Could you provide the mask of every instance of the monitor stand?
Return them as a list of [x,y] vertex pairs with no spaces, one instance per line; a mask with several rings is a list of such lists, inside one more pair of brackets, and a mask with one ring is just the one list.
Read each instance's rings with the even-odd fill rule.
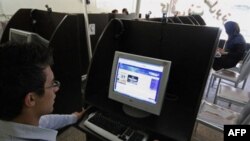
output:
[[139,118],[144,118],[149,116],[150,114],[150,113],[137,109],[128,105],[123,105],[122,107],[124,112],[126,112],[124,113],[132,117]]

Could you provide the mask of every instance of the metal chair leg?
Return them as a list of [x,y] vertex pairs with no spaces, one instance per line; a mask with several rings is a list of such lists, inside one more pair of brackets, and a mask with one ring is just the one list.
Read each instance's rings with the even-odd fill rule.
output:
[[243,81],[242,89],[244,89],[247,81],[247,78],[244,80]]
[[206,99],[208,97],[209,91],[212,84],[213,78],[214,80],[214,75],[212,74],[210,78],[209,84],[207,88]]

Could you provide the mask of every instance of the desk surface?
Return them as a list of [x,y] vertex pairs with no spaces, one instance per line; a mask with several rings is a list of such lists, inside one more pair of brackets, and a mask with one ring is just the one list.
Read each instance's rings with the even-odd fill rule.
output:
[[[107,141],[107,139],[99,135],[93,131],[89,129],[85,126],[84,127],[84,122],[87,118],[90,113],[95,111],[99,111],[95,108],[93,108],[91,112],[86,113],[83,119],[78,123],[78,127],[83,131],[87,133],[88,135],[93,136],[95,136],[93,137],[99,140],[106,141]],[[165,137],[160,136],[157,134],[155,134],[151,132],[147,132],[146,135],[147,133],[149,137],[148,141],[149,139],[149,141],[157,139],[158,140],[176,140],[174,139],[173,139]],[[128,126],[129,127],[130,127],[136,130],[142,130],[143,132],[148,130],[145,129],[133,128],[135,127],[131,124],[128,125],[127,123],[129,122],[127,120],[126,123]],[[112,119],[116,120],[118,118],[116,117],[112,117]],[[118,121],[122,122],[121,120]],[[147,124],[146,122],[145,124]]]
[[189,115],[194,115],[194,111],[191,111],[190,108],[186,108],[185,106],[179,106],[182,105],[178,102],[180,101],[175,101],[165,100],[160,116],[152,115],[148,117],[144,118],[134,118],[129,116],[124,113],[122,109],[122,105],[120,103],[110,100],[103,100],[102,96],[100,95],[93,95],[87,98],[90,99],[95,99],[95,106],[99,108],[99,110],[108,113],[113,116],[117,118],[120,118],[124,119],[125,118],[131,124],[130,126],[143,130],[143,131],[151,133],[153,136],[158,137],[165,139],[172,140],[176,140],[183,141],[190,140],[191,136],[190,132],[192,132],[194,124],[196,117],[193,117]]

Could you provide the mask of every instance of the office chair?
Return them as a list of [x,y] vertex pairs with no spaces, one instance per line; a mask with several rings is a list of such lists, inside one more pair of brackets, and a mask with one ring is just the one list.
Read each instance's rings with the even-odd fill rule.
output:
[[246,124],[249,125],[250,123],[250,101],[246,104],[240,112],[236,112],[230,109],[225,108],[215,104],[210,103],[204,100],[205,101],[202,101],[199,111],[196,121],[197,121],[197,123],[195,127],[195,132],[196,132],[198,124],[198,123],[202,124],[222,133],[223,133],[224,129],[224,125],[231,125],[238,124],[242,125]]
[[241,89],[232,87],[230,86],[224,85],[220,84],[222,85],[219,85],[218,91],[215,96],[214,101],[214,102],[212,103],[217,104],[217,101],[220,100],[225,102],[229,102],[229,106],[232,104],[230,103],[237,105],[237,106],[241,106],[243,107],[249,102],[250,98],[250,92],[245,91]]
[[[229,68],[229,70],[236,71],[236,72],[240,72],[242,65],[247,62],[250,58],[250,50],[248,50],[245,54],[242,60],[238,62],[236,66],[231,68]],[[213,79],[212,83],[212,87],[213,86],[216,79]]]
[[250,71],[250,63],[249,59],[250,57],[248,57],[242,64],[241,68],[240,69],[238,73],[238,71],[234,71],[229,69],[223,69],[216,71],[211,74],[210,80],[207,91],[206,96],[207,97],[209,93],[210,87],[213,86],[214,82],[214,81],[217,77],[219,80],[218,84],[216,88],[216,92],[218,91],[218,87],[220,84],[222,79],[225,80],[229,81],[233,83],[234,83],[234,87],[237,88],[240,83],[243,82],[241,89],[244,89],[246,82],[247,79]]

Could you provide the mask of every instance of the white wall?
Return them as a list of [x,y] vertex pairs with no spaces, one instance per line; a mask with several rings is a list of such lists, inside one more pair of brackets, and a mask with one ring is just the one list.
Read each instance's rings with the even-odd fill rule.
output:
[[52,11],[60,12],[77,13],[83,13],[85,9],[83,3],[81,2],[86,0],[0,0],[0,4],[1,8],[0,12],[2,11],[4,14],[9,15],[13,15],[18,9],[23,8],[34,8],[44,10],[46,10],[45,5],[48,4],[52,9]]
[[134,13],[136,8],[136,1],[138,0],[90,0],[90,3],[87,8],[88,13],[110,13],[113,9],[117,9],[119,13],[122,13],[122,9],[126,7],[129,12],[130,13]]
[[52,10],[52,11],[57,12],[76,13],[85,13],[85,3],[82,3],[86,1],[84,0],[0,0],[0,38],[5,24],[12,15],[16,13],[16,11],[20,9],[21,8],[30,8],[34,9],[47,10],[45,6],[46,4],[53,9]]
[[[52,11],[60,12],[75,13],[83,13],[85,10],[83,2],[85,2],[85,0],[0,0],[0,14],[3,13],[6,15],[13,15],[18,9],[23,8],[34,8],[44,10],[46,10],[45,5],[48,4],[52,9]],[[90,0],[90,4],[87,7],[88,12],[91,13],[109,13],[114,9],[118,9],[121,14],[121,12],[122,8],[126,8],[131,12],[135,12],[136,2],[136,0]]]
[[[183,0],[141,0],[141,6],[140,11],[143,17],[149,10],[152,11],[151,17],[162,17],[162,8],[159,3],[168,4],[172,1],[172,2],[176,2],[175,8],[182,13],[186,12],[191,8],[202,10],[204,13],[202,17],[206,20],[207,25],[221,27],[222,31],[224,29],[223,24],[221,17],[230,13],[231,16],[228,17],[228,20],[233,20],[239,23],[241,28],[241,32],[245,37],[248,42],[250,42],[250,28],[248,22],[246,21],[247,17],[250,13],[250,1],[248,0],[195,0],[189,0],[191,1]],[[52,11],[60,12],[75,13],[85,13],[85,7],[83,3],[86,0],[0,0],[0,21],[6,20],[5,15],[10,16],[14,14],[18,9],[23,8],[35,8],[43,10],[46,10],[45,5],[48,4],[52,9]],[[117,9],[121,12],[121,8],[127,8],[129,12],[135,12],[136,2],[138,0],[90,0],[90,3],[87,8],[88,13],[110,13],[113,9]],[[212,4],[216,2],[215,6],[209,8],[208,2]],[[223,31],[221,38],[228,38]],[[216,10],[218,11],[212,12],[208,10]],[[221,15],[219,18],[215,18],[220,14]],[[193,2],[193,7],[191,6]]]

